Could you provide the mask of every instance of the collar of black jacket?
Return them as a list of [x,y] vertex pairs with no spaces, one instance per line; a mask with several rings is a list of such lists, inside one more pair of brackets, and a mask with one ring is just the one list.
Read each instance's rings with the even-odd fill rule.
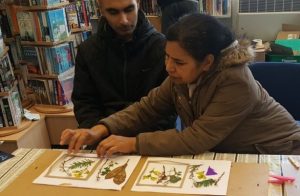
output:
[[[136,28],[133,34],[133,38],[132,41],[135,41],[136,39],[140,39],[144,37],[147,37],[156,31],[154,27],[150,24],[144,13],[140,10],[138,12],[138,20]],[[107,21],[104,17],[101,17],[100,22],[99,20],[97,35],[98,39],[118,39],[115,32],[113,30],[110,26]]]

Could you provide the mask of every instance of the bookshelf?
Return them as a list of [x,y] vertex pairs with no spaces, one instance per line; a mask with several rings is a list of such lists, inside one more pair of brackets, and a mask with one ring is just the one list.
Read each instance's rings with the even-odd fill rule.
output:
[[69,5],[69,2],[60,2],[62,3],[58,3],[53,5],[41,5],[25,6],[19,6],[19,9],[22,11],[42,11],[56,9],[63,8],[68,5]]
[[[5,26],[4,42],[8,44],[12,49],[13,59],[15,66],[16,74],[24,83],[22,92],[25,92],[23,97],[31,97],[35,104],[44,104],[42,111],[47,111],[46,106],[48,106],[49,111],[54,112],[53,107],[59,113],[66,110],[66,106],[71,102],[70,97],[72,88],[71,83],[72,68],[75,64],[75,59],[77,47],[91,32],[91,27],[89,19],[93,17],[99,17],[99,10],[96,0],[70,0],[70,2],[66,0],[24,1],[16,1],[12,0],[9,4],[6,2],[0,6],[4,12],[1,14],[7,16],[5,21],[1,19],[1,26]],[[32,105],[30,100],[26,99],[25,102]],[[28,94],[28,88],[31,88],[30,92],[35,92]],[[65,80],[64,75],[68,75]],[[68,74],[63,73],[70,71]]]
[[9,52],[9,48],[4,44],[2,35],[0,30],[0,40],[1,44],[0,49],[1,53],[0,54],[0,137],[6,136],[12,134],[19,132],[23,130],[27,127],[28,123],[22,122],[23,109],[20,98],[18,87],[18,83],[15,77],[10,59],[8,52]]
[[[231,26],[232,1],[230,0],[198,0],[199,2],[199,12],[201,13],[205,13],[213,16],[219,19],[227,25]],[[158,5],[156,0],[144,0],[142,1],[141,2],[141,8],[144,12],[152,25],[160,32],[161,32],[161,11],[159,6]]]
[[[42,104],[44,108],[49,108],[49,111],[53,111],[53,107],[56,107],[57,112],[65,111],[64,105],[68,104],[70,100],[65,95],[62,82],[59,79],[59,75],[74,66],[75,62],[75,52],[73,42],[73,40],[69,40],[70,32],[71,34],[67,18],[66,7],[71,4],[67,1],[45,1],[41,2],[37,1],[31,2],[28,4],[16,5],[18,9],[15,15],[19,30],[19,37],[14,41],[18,42],[17,47],[21,54],[18,60],[16,60],[18,74],[24,79],[25,89],[30,89],[30,91],[26,90],[25,91],[35,104]],[[41,111],[48,111],[46,109]]]

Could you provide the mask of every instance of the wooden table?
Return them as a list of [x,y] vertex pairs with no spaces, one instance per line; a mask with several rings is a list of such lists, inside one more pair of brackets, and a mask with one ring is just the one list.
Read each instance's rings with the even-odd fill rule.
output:
[[[0,195],[11,195],[14,190],[25,190],[21,195],[28,195],[32,194],[30,191],[26,192],[26,187],[28,190],[28,186],[33,186],[31,182],[35,178],[46,168],[48,167],[51,162],[45,160],[45,154],[56,157],[59,152],[45,149],[26,149],[19,149],[13,153],[15,157],[0,164]],[[296,170],[287,159],[287,156],[281,155],[255,155],[235,154],[213,153],[208,152],[200,155],[190,156],[180,156],[175,158],[190,158],[197,159],[220,160],[229,160],[233,162],[233,165],[238,165],[238,163],[265,163],[269,166],[269,171],[275,174],[282,175],[287,175],[296,177],[296,181],[292,184],[278,185],[269,184],[267,192],[269,196],[281,196],[285,195],[290,196],[297,196],[300,192],[300,170]],[[56,194],[60,195],[61,191],[64,192],[72,191],[76,190],[76,194],[92,193],[99,194],[98,190],[64,187],[43,186],[35,185],[33,188],[36,194],[39,192],[44,195],[50,194]],[[107,194],[113,193],[117,195],[122,193],[117,191],[101,191]],[[245,171],[249,173],[249,178],[251,178],[251,174],[255,175],[255,171]],[[43,194],[43,190],[45,193],[45,187],[52,191]],[[131,185],[130,187],[125,185],[124,189],[130,191]],[[293,156],[296,160],[300,161],[300,156]],[[129,195],[137,195],[142,193],[134,192]],[[30,175],[32,179],[25,182],[24,178],[30,178]],[[143,193],[143,195],[151,195],[154,193]],[[132,185],[133,180],[129,180],[128,184]],[[254,195],[250,190],[248,195]],[[155,194],[158,195],[169,195],[167,194]],[[232,187],[237,189],[240,187]],[[242,181],[246,179],[239,179]],[[242,164],[247,165],[249,164]]]

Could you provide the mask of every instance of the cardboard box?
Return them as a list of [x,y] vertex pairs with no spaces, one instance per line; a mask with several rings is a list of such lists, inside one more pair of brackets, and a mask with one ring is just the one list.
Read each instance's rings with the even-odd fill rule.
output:
[[288,54],[283,52],[282,54],[277,51],[275,54],[275,48],[270,47],[272,48],[270,49],[274,49],[274,53],[272,55],[272,52],[267,55],[266,57],[266,61],[279,62],[300,62],[300,26],[298,25],[282,24],[282,31],[278,32],[276,39],[274,43],[278,45],[279,46],[283,46],[288,49],[292,50],[292,54]]
[[300,31],[300,25],[285,24],[282,24],[282,30],[285,31]]
[[286,40],[295,39],[299,39],[300,37],[300,31],[280,31],[277,35],[276,40],[282,40],[282,39]]

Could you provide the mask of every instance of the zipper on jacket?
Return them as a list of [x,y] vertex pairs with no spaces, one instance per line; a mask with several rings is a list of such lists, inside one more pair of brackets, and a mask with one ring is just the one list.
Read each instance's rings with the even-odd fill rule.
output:
[[[178,101],[181,107],[189,117],[187,118],[192,119],[194,118],[193,114],[193,110],[191,114],[191,109],[189,101],[183,96],[181,95],[178,96]],[[189,107],[190,108],[185,107],[186,105],[187,102]],[[182,118],[181,120],[183,120]]]
[[124,93],[124,97],[126,100],[127,96],[127,55],[125,45],[124,43],[122,46],[124,60],[123,69],[123,77]]

